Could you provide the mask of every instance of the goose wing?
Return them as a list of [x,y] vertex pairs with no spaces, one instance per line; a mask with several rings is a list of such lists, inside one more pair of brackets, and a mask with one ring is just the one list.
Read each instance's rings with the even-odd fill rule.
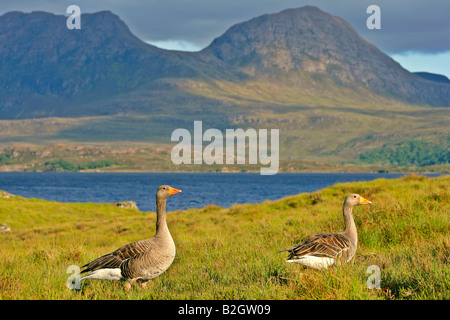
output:
[[120,268],[120,266],[124,261],[134,257],[142,254],[149,250],[150,246],[147,240],[141,240],[123,246],[111,253],[102,256],[98,258],[83,266],[84,270],[81,271],[81,273],[94,271],[99,269],[112,268]]
[[307,256],[334,258],[334,259],[339,258],[344,254],[350,249],[350,241],[340,234],[336,233],[329,233],[325,234],[319,234],[312,237],[302,243],[292,247],[280,250],[279,252],[286,251],[290,252],[289,259],[296,259]]

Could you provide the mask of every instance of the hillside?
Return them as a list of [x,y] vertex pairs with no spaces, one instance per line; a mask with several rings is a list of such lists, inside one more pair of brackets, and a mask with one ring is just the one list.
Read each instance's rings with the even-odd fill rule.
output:
[[413,73],[427,80],[444,83],[450,83],[450,79],[443,75],[435,74],[427,72],[415,72]]
[[[65,26],[66,17],[43,12],[10,12],[0,16],[0,149],[5,157],[11,144],[33,144],[37,145],[64,144],[69,148],[80,145],[111,147],[132,142],[150,148],[155,144],[163,144],[170,149],[170,133],[177,128],[191,129],[194,120],[202,120],[205,128],[276,128],[280,130],[281,159],[288,161],[317,161],[334,165],[350,163],[358,165],[369,159],[380,159],[365,153],[385,154],[381,150],[386,147],[393,149],[405,141],[415,144],[428,143],[432,152],[448,145],[448,127],[450,99],[450,85],[439,76],[410,73],[374,46],[361,38],[347,22],[310,6],[264,15],[232,26],[202,51],[193,53],[162,50],[146,43],[135,37],[119,17],[107,11],[83,15],[82,30],[68,30]],[[376,165],[396,164],[387,157],[382,158]],[[447,154],[440,160],[436,164],[448,164],[449,159]],[[404,165],[414,165],[415,159]],[[18,159],[7,159],[18,164]],[[151,154],[146,161],[153,162]]]
[[[354,91],[363,94],[363,88],[382,96],[391,97],[410,103],[419,104],[429,104],[437,106],[450,106],[450,86],[431,85],[429,81],[423,81],[415,74],[408,72],[388,56],[360,37],[354,29],[345,21],[322,11],[315,7],[308,6],[300,9],[290,9],[274,14],[267,14],[233,26],[223,35],[216,39],[203,52],[207,53],[211,52],[220,59],[255,77],[271,78],[276,81],[287,78],[300,89],[311,87],[319,88],[329,81],[336,87],[350,88]],[[320,92],[317,96],[326,95],[326,92]]]
[[[66,17],[43,12],[22,13],[18,12],[9,12],[0,17],[0,56],[1,66],[0,87],[3,93],[0,102],[1,118],[30,118],[34,117],[102,115],[131,111],[143,113],[157,111],[151,108],[170,103],[180,107],[204,101],[204,92],[185,90],[183,83],[188,80],[196,83],[204,81],[230,81],[240,86],[252,82],[278,83],[282,80],[282,86],[293,87],[306,92],[314,91],[314,97],[331,99],[328,86],[347,89],[355,94],[355,100],[368,93],[396,99],[409,103],[450,107],[450,86],[445,82],[427,81],[421,76],[408,72],[386,55],[360,37],[349,24],[314,7],[305,7],[298,9],[289,9],[276,14],[268,14],[233,26],[199,53],[186,53],[163,50],[147,44],[135,37],[119,17],[107,11],[83,15],[83,28],[79,30],[70,30],[65,27]],[[160,96],[168,93],[166,85],[179,96],[179,100],[161,100]],[[235,98],[249,102],[249,97],[239,95]],[[126,106],[121,105],[121,97],[127,97],[128,102]],[[147,105],[141,103],[149,98]],[[281,97],[278,103],[285,103]]]
[[[11,228],[10,232],[0,232],[0,252],[2,259],[0,266],[0,299],[50,299],[54,300],[79,299],[145,299],[154,300],[177,299],[210,300],[215,299],[282,300],[363,299],[440,300],[450,298],[450,264],[449,177],[429,178],[418,176],[408,176],[399,179],[340,184],[309,194],[301,194],[256,205],[235,205],[227,210],[213,205],[200,209],[169,212],[167,222],[177,247],[177,255],[173,264],[166,273],[150,282],[146,291],[134,286],[128,295],[124,291],[124,284],[101,281],[85,282],[80,291],[71,291],[64,285],[71,274],[65,272],[70,265],[81,265],[126,243],[152,236],[155,231],[155,213],[114,207],[110,204],[61,203],[7,196],[0,192],[0,224],[5,223]],[[343,228],[342,203],[346,194],[356,192],[371,200],[372,205],[355,208],[354,215],[358,233],[358,247],[354,262],[320,272],[284,262],[286,255],[276,251],[299,242],[317,232],[338,232]],[[367,268],[372,265],[379,266],[381,273],[381,286],[379,290],[367,288]],[[195,196],[190,194],[181,194],[187,199]]]
[[[95,115],[113,114],[127,111],[125,107],[118,107],[110,97],[116,98],[123,93],[127,94],[147,83],[147,90],[159,85],[151,80],[183,76],[194,77],[200,72],[198,68],[183,61],[183,55],[162,50],[147,44],[134,36],[123,21],[109,11],[103,11],[96,13],[83,15],[83,28],[79,30],[70,30],[65,27],[66,17],[43,12],[33,12],[29,14],[17,12],[7,13],[0,17],[0,55],[1,67],[0,85],[2,92],[0,103],[0,118],[33,118],[37,117]],[[107,99],[108,107],[93,107]]]

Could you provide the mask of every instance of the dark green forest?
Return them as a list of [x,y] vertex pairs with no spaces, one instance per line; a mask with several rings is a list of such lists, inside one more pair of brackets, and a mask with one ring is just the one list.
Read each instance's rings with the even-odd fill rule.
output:
[[450,161],[450,150],[448,146],[448,137],[446,143],[439,144],[416,140],[408,141],[403,141],[394,145],[385,145],[380,149],[364,153],[360,155],[360,160],[365,163],[399,166],[425,166],[439,164],[448,164]]

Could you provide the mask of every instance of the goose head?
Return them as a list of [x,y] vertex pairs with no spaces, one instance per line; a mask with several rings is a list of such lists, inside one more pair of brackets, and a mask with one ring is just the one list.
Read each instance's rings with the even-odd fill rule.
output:
[[172,195],[183,192],[181,190],[173,188],[167,185],[163,185],[159,187],[156,194],[156,198],[160,200],[165,200]]
[[370,204],[371,204],[371,201],[368,200],[358,194],[349,194],[346,198],[344,202],[344,207],[352,207],[357,205]]

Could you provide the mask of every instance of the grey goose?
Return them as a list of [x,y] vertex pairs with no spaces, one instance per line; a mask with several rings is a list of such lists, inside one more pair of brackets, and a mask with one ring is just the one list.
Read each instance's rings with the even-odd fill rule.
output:
[[167,270],[172,263],[175,257],[176,251],[175,245],[168,228],[166,221],[166,199],[171,196],[182,191],[165,185],[159,187],[156,194],[156,212],[157,216],[156,225],[156,232],[153,238],[137,241],[123,246],[113,252],[100,257],[83,266],[81,273],[89,273],[79,280],[91,279],[112,280],[126,281],[125,290],[129,291],[132,283],[137,282],[141,283],[143,288],[146,288],[146,282],[149,280],[159,276]]
[[352,212],[354,206],[372,203],[358,194],[350,194],[345,199],[343,206],[343,214],[345,226],[344,231],[337,233],[324,233],[315,235],[311,237],[304,242],[289,248],[283,249],[277,252],[282,252],[287,251],[289,254],[287,262],[298,263],[317,270],[326,269],[337,261],[343,259],[348,262],[353,258],[356,252],[357,244],[357,230],[354,221]]

